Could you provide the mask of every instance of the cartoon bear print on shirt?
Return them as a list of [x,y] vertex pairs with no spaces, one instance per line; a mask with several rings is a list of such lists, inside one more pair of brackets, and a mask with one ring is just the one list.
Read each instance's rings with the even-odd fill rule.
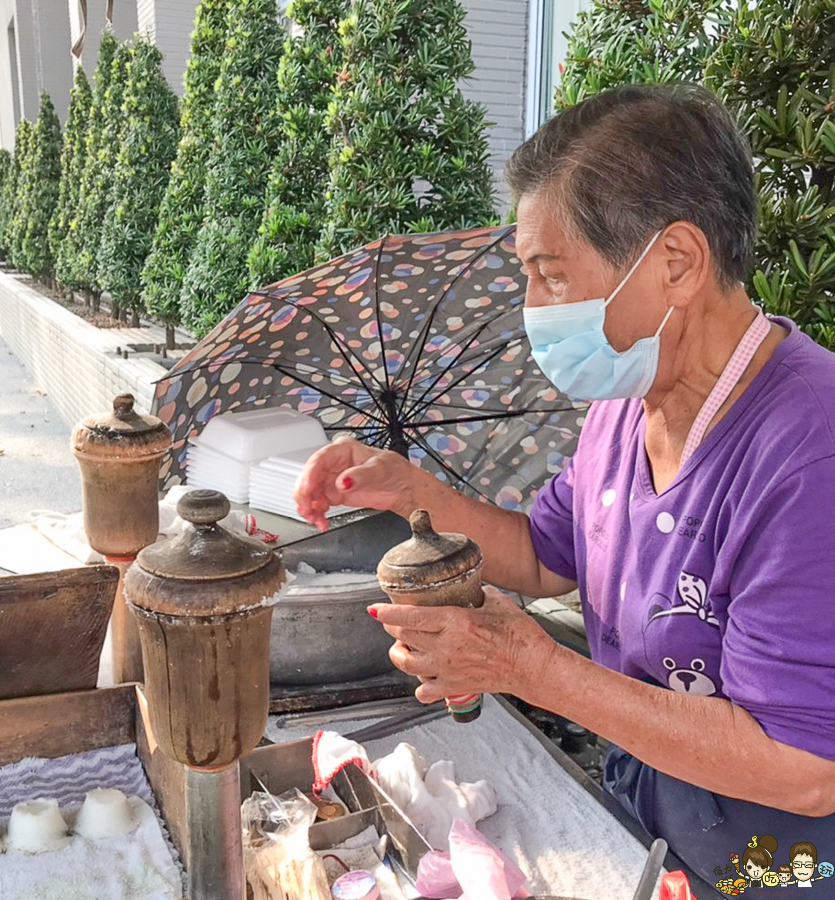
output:
[[697,575],[681,571],[677,581],[678,604],[659,592],[653,596],[643,631],[645,657],[650,670],[658,682],[678,692],[710,697],[721,692],[719,669],[721,650],[721,638],[718,621],[712,612],[708,598],[708,586],[704,579]]
[[663,666],[668,670],[667,684],[672,689],[679,692],[703,696],[711,696],[716,693],[716,686],[712,680],[704,674],[705,661],[697,657],[691,660],[688,666],[679,666],[672,657],[665,657],[662,662]]

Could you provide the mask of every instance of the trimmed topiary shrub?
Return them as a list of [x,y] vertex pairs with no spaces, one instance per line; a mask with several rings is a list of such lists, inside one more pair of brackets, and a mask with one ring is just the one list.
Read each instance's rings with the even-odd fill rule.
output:
[[[62,275],[67,285],[80,289],[92,290],[89,261],[85,250],[88,222],[96,212],[103,216],[103,210],[99,211],[101,193],[97,188],[100,172],[107,107],[107,98],[118,42],[110,30],[105,30],[101,39],[85,143],[85,166],[82,174],[76,206],[71,215],[67,233],[62,243],[61,258]],[[93,303],[98,307],[97,295]]]
[[26,210],[31,180],[31,162],[34,137],[34,125],[26,119],[19,121],[16,134],[14,155],[17,173],[14,182],[14,192],[9,210],[10,220],[7,235],[9,262],[18,269],[23,269],[24,265],[22,248],[26,229]]
[[204,198],[208,160],[212,144],[212,117],[215,105],[215,84],[219,75],[226,41],[226,23],[230,0],[202,0],[197,10],[189,60],[185,74],[181,119],[182,134],[162,205],[152,247],[142,274],[143,298],[149,312],[167,326],[167,340],[170,349],[174,344],[174,326],[181,323],[180,298],[186,269],[204,217]]
[[98,263],[98,283],[121,309],[130,309],[137,325],[142,304],[141,273],[153,239],[160,204],[168,182],[171,163],[175,155],[178,137],[178,102],[161,69],[162,55],[156,46],[143,39],[137,39],[130,48],[122,106],[123,119],[119,152],[115,162],[109,205],[102,231]]
[[86,140],[92,102],[92,90],[84,69],[79,66],[76,73],[70,104],[60,163],[61,175],[58,194],[58,203],[49,225],[49,244],[55,263],[55,276],[59,284],[71,289],[77,287],[72,278],[72,261],[69,257],[70,248],[68,238],[70,224],[78,206],[81,184],[87,161]]
[[320,242],[319,257],[331,257],[389,232],[427,231],[492,224],[496,219],[483,107],[464,99],[457,82],[473,72],[471,45],[464,23],[465,12],[458,0],[438,0],[432,3],[405,3],[400,0],[354,0],[351,12],[341,25],[344,63],[327,119],[334,139],[331,155],[331,173],[327,196],[327,223]]
[[325,126],[325,118],[336,78],[342,67],[339,23],[349,9],[349,0],[295,0],[287,12],[301,32],[287,41],[278,76],[279,91],[278,104],[283,140],[274,162],[268,187],[264,218],[249,255],[251,286],[257,287],[291,275],[313,265],[315,246],[319,238],[325,213],[324,192],[328,181],[331,140]]
[[26,220],[21,247],[22,253],[21,261],[25,270],[40,278],[51,278],[54,270],[54,259],[49,243],[49,224],[57,206],[60,176],[61,127],[49,95],[45,92],[41,95],[39,116],[33,128],[29,183],[24,209]]
[[198,236],[184,283],[182,300],[183,322],[198,335],[203,335],[243,298],[248,286],[247,254],[256,235],[262,217],[271,162],[281,141],[276,112],[277,72],[285,32],[277,22],[275,0],[235,0],[230,9],[226,44],[219,78],[213,120],[213,143],[208,166],[205,202],[206,216]]
[[0,259],[6,259],[5,232],[9,198],[10,185],[14,177],[14,161],[12,155],[8,150],[0,149]]
[[[123,119],[122,104],[129,50],[127,45],[118,43],[109,32],[102,38],[93,107],[88,138],[88,163],[82,183],[77,220],[70,226],[77,244],[75,276],[79,285],[94,294],[94,306],[102,289],[98,279],[98,263],[103,223],[109,206],[117,155],[119,151]],[[111,65],[104,72],[109,57]]]

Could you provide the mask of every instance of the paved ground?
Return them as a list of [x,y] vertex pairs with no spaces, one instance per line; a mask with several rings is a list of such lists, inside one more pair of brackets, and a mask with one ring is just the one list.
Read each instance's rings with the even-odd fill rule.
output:
[[77,464],[69,449],[70,427],[61,418],[50,400],[33,380],[22,364],[12,355],[0,335],[0,528],[27,522],[27,513],[33,509],[48,509],[63,512],[78,511],[81,507],[80,477]]

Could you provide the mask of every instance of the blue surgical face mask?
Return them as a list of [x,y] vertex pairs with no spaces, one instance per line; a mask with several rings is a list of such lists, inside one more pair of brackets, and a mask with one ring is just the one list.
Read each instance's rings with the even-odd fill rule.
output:
[[608,297],[523,309],[525,328],[532,348],[534,360],[548,379],[563,393],[573,400],[597,400],[646,396],[653,383],[657,372],[661,333],[673,310],[671,306],[653,337],[641,338],[623,352],[616,351],[609,343],[604,332],[605,310],[642,261],[660,235],[658,231],[620,283]]

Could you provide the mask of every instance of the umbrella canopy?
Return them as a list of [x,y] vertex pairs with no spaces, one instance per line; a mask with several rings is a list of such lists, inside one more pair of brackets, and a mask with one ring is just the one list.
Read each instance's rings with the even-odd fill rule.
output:
[[158,383],[154,411],[174,432],[173,452],[162,473],[167,485],[183,478],[187,439],[200,432],[210,418],[220,413],[266,406],[286,407],[316,416],[329,433],[346,432],[371,445],[392,448],[457,487],[508,508],[527,509],[537,491],[574,450],[585,408],[566,399],[545,379],[532,360],[522,320],[525,283],[515,251],[514,226],[432,234],[388,236],[333,261],[251,294]]

